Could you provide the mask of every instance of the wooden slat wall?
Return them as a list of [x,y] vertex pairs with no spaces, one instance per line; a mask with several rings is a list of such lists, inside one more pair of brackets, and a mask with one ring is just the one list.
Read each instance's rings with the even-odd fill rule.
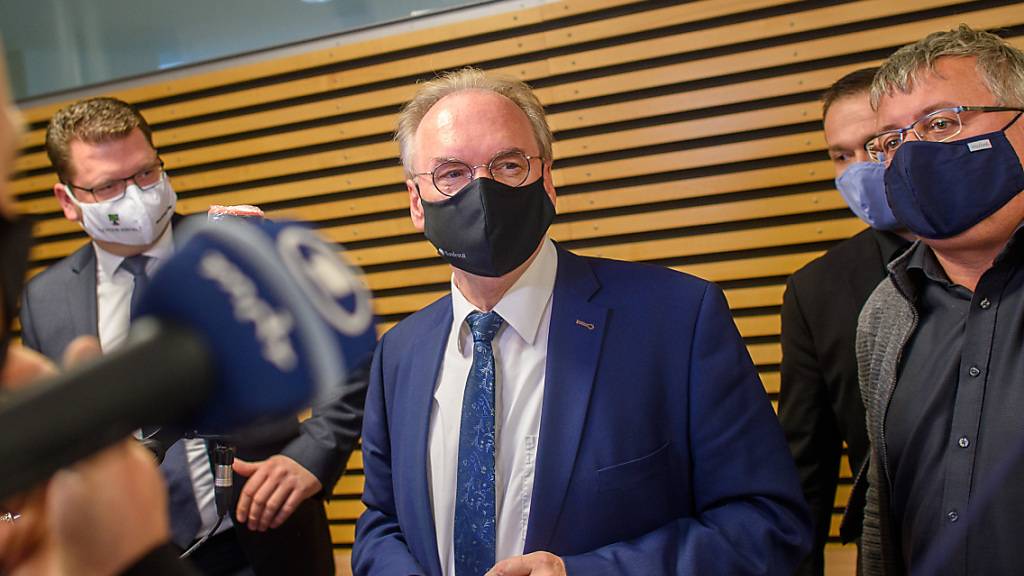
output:
[[[417,82],[445,69],[469,65],[512,74],[531,83],[546,106],[556,138],[554,180],[559,193],[557,217],[550,234],[568,248],[582,254],[657,263],[713,280],[722,286],[773,402],[779,387],[779,313],[786,276],[863,227],[835,194],[821,132],[818,93],[842,74],[878,62],[901,45],[962,22],[998,31],[1018,46],[1024,46],[1024,2],[957,2],[949,0],[869,0],[849,2],[766,0],[708,0],[683,3],[627,0],[566,0],[468,22],[345,45],[121,91],[113,94],[138,104],[155,128],[155,139],[179,194],[180,212],[203,212],[211,204],[258,203],[273,217],[312,221],[327,237],[346,246],[348,256],[364,268],[383,330],[447,291],[448,270],[410,223],[396,145],[389,141],[397,113]],[[21,209],[35,217],[38,242],[32,253],[33,273],[74,250],[86,240],[76,225],[63,219],[49,190],[55,182],[41,146],[45,124],[59,104],[24,111],[30,121],[14,187]],[[336,546],[351,547],[362,482],[362,462],[357,452],[328,507]],[[837,496],[836,519],[850,487],[846,484]]]

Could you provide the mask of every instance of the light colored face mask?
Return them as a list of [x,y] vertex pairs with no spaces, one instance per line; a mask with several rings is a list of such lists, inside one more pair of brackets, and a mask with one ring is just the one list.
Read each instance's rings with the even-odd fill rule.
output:
[[891,209],[887,200],[884,181],[885,165],[879,162],[858,162],[849,166],[846,171],[835,180],[836,187],[854,214],[870,226],[878,230],[894,230],[901,226]]
[[117,199],[92,203],[82,203],[68,190],[68,197],[82,212],[81,226],[93,240],[103,241],[125,245],[142,246],[152,244],[164,231],[174,212],[176,205],[176,195],[165,173],[158,184],[146,190],[142,190],[132,182],[127,186],[123,195]]

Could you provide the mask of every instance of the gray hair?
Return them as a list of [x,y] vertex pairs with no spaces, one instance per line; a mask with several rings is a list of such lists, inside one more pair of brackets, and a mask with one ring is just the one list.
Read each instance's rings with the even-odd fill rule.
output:
[[876,109],[881,98],[899,92],[908,94],[924,72],[934,71],[937,60],[942,57],[976,57],[976,68],[985,85],[998,100],[998,104],[1008,106],[1024,106],[1024,53],[993,33],[973,29],[962,23],[957,29],[932,33],[920,41],[900,48],[880,67],[871,88],[871,106]]
[[455,71],[451,71],[421,85],[413,98],[403,109],[399,116],[395,137],[400,147],[401,160],[407,176],[411,176],[414,172],[412,164],[412,140],[423,118],[432,107],[444,97],[457,92],[472,90],[490,91],[506,97],[524,112],[531,124],[536,142],[546,160],[552,161],[552,133],[547,123],[542,104],[527,84],[513,77],[487,73],[475,68],[467,67]]

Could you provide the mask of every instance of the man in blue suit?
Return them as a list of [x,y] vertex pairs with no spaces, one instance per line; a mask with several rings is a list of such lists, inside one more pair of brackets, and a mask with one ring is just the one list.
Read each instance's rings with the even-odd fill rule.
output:
[[411,315],[383,336],[375,354],[364,419],[365,512],[357,522],[353,564],[356,575],[530,575],[789,574],[810,547],[809,516],[785,441],[720,290],[706,281],[658,267],[577,256],[556,246],[545,235],[554,215],[551,136],[539,101],[523,83],[467,68],[423,85],[401,114],[397,134],[406,171],[412,220],[452,266],[452,294]]

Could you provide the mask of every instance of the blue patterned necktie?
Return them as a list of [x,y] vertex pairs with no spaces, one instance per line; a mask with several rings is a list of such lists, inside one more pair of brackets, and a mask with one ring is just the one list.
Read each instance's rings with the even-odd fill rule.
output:
[[456,503],[454,525],[455,576],[481,576],[494,565],[496,541],[495,452],[495,366],[491,341],[504,321],[497,313],[492,311],[488,313],[474,312],[466,317],[474,342],[472,367],[465,388],[462,410],[459,442]]
[[130,317],[133,318],[137,307],[145,290],[149,283],[149,279],[146,270],[146,265],[150,257],[140,254],[124,258],[120,266],[133,276],[133,289],[130,302]]

